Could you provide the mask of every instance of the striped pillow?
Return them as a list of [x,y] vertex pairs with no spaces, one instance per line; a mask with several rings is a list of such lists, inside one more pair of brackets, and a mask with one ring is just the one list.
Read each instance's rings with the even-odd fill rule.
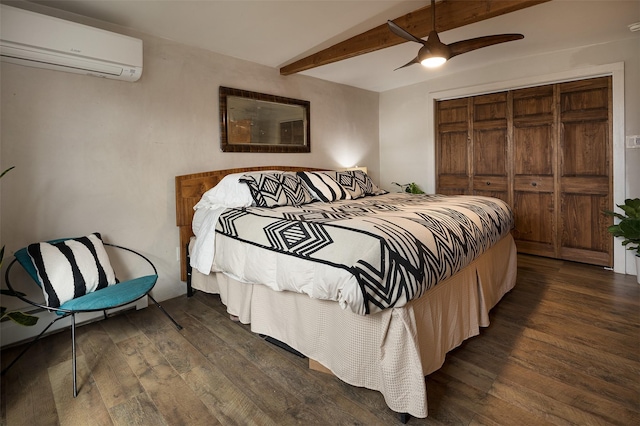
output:
[[336,175],[336,180],[350,194],[352,199],[355,199],[363,197],[367,195],[364,191],[360,182],[356,177],[353,171],[337,171],[335,177]]
[[117,283],[116,277],[104,247],[99,232],[83,237],[63,240],[56,242],[42,242],[29,245],[27,251],[36,270],[39,282],[42,288],[46,304],[51,307],[59,307],[66,302],[73,299]]
[[333,171],[327,171],[325,172],[298,172],[298,174],[313,196],[317,199],[326,202],[331,202],[339,200],[347,200],[352,199],[351,195],[335,178],[337,173]]
[[248,185],[250,191],[256,206],[269,208],[279,206],[297,206],[309,203],[313,200],[307,189],[295,173],[287,172],[273,172],[269,173],[265,173],[245,175],[238,180]]
[[367,174],[360,170],[349,171],[353,174],[355,182],[361,189],[365,196],[370,195],[382,195],[388,193],[388,191],[382,189],[375,185],[371,179]]

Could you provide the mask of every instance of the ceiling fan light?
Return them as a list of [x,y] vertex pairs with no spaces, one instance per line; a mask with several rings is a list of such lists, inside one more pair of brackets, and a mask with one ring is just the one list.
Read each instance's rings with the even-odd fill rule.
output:
[[445,57],[441,56],[432,56],[424,59],[420,61],[421,65],[422,65],[428,68],[435,68],[440,66],[444,64],[447,60]]

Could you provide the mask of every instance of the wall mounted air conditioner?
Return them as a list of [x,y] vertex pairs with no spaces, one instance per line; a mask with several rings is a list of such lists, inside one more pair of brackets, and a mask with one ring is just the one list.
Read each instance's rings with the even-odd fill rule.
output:
[[13,7],[2,4],[0,11],[0,53],[2,61],[28,66],[109,78],[126,81],[138,81],[142,72],[142,41],[134,38]]

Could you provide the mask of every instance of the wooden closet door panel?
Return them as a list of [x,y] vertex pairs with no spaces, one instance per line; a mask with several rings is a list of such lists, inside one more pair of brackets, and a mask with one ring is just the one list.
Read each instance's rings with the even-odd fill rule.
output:
[[564,259],[604,266],[609,266],[610,258],[609,254],[611,237],[606,230],[610,220],[601,212],[608,208],[608,197],[596,194],[563,192],[561,202],[562,228],[560,246],[560,257]]
[[467,131],[463,132],[455,132],[443,133],[440,138],[440,152],[439,171],[437,187],[437,192],[448,195],[463,194],[469,194],[469,182],[470,176],[468,168],[468,142]]
[[496,93],[476,96],[472,98],[473,104],[473,119],[474,125],[485,123],[491,123],[487,126],[494,127],[499,127],[506,124],[507,112],[507,92]]
[[509,202],[509,183],[507,166],[508,152],[508,120],[509,110],[507,100],[507,92],[498,93],[480,96],[473,98],[472,128],[473,132],[472,163],[473,176],[472,181],[473,194],[494,197]]
[[515,176],[530,175],[543,175],[552,176],[554,172],[555,138],[555,114],[554,91],[552,86],[537,87],[517,90],[513,91],[513,139],[515,155],[513,167]]
[[513,234],[520,252],[539,255],[556,257],[556,226],[554,197],[555,189],[553,167],[553,155],[554,149],[552,143],[553,126],[549,124],[514,128],[514,152],[515,150],[513,207],[515,218],[515,225]]
[[538,120],[542,118],[546,120],[553,119],[555,108],[553,94],[553,85],[547,85],[515,90],[513,92],[513,116],[514,120]]
[[554,257],[555,252],[554,247],[555,241],[554,222],[553,218],[555,209],[554,204],[554,196],[553,192],[547,192],[525,191],[516,191],[514,198],[514,208],[527,214],[515,214],[515,227],[513,233],[517,246],[519,252],[550,257]]
[[456,99],[437,102],[437,109],[436,113],[439,130],[444,132],[449,131],[462,130],[466,131],[468,124],[468,100],[464,98],[460,99]]
[[559,84],[560,100],[560,120],[561,124],[559,169],[560,229],[560,258],[606,266],[612,265],[612,239],[605,229],[612,223],[612,219],[601,212],[606,209],[612,209],[612,195],[611,98],[611,77],[602,78]]
[[611,83],[611,76],[580,80],[559,84],[561,95],[561,113],[563,118],[591,119],[590,113],[601,114],[609,109],[611,95],[610,91]]
[[507,134],[506,129],[500,129],[474,130],[473,166],[474,176],[480,176],[484,175],[491,176],[506,176],[507,171],[506,167],[507,147]]
[[555,112],[554,91],[552,86],[543,86],[513,91],[513,140],[514,162],[512,166],[514,178],[514,189],[513,206],[515,221],[513,233],[519,252],[552,257],[556,256],[557,239],[556,239],[554,162],[555,152],[555,135],[554,116]]
[[509,204],[508,182],[506,176],[474,176],[473,185],[473,194],[478,195],[497,198],[501,199]]
[[562,167],[562,176],[571,176],[608,177],[608,153],[604,148],[608,145],[607,141],[608,129],[608,123],[605,118],[597,121],[591,121],[587,122],[581,121],[575,122],[563,121]]
[[553,176],[554,173],[553,160],[555,150],[553,140],[554,127],[552,122],[537,124],[518,124],[514,125],[514,146],[515,158],[513,166],[514,170],[514,176],[526,176],[530,175],[541,176]]
[[470,182],[469,133],[468,129],[469,125],[468,99],[456,99],[455,100],[443,101],[437,103],[436,113],[438,126],[436,146],[436,161],[437,173],[436,192],[448,195],[465,194],[470,194]]
[[468,168],[468,157],[467,152],[468,140],[466,132],[450,132],[441,135],[440,158],[439,170],[442,175],[462,175],[466,177],[469,173]]

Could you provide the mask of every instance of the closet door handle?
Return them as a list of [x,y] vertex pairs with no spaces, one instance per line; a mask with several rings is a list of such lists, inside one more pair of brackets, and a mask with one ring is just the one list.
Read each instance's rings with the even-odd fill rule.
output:
[[538,186],[537,185],[537,182],[533,182],[530,184],[534,187]]
[[490,180],[489,182],[488,180],[486,183],[487,186],[490,186],[491,184]]

